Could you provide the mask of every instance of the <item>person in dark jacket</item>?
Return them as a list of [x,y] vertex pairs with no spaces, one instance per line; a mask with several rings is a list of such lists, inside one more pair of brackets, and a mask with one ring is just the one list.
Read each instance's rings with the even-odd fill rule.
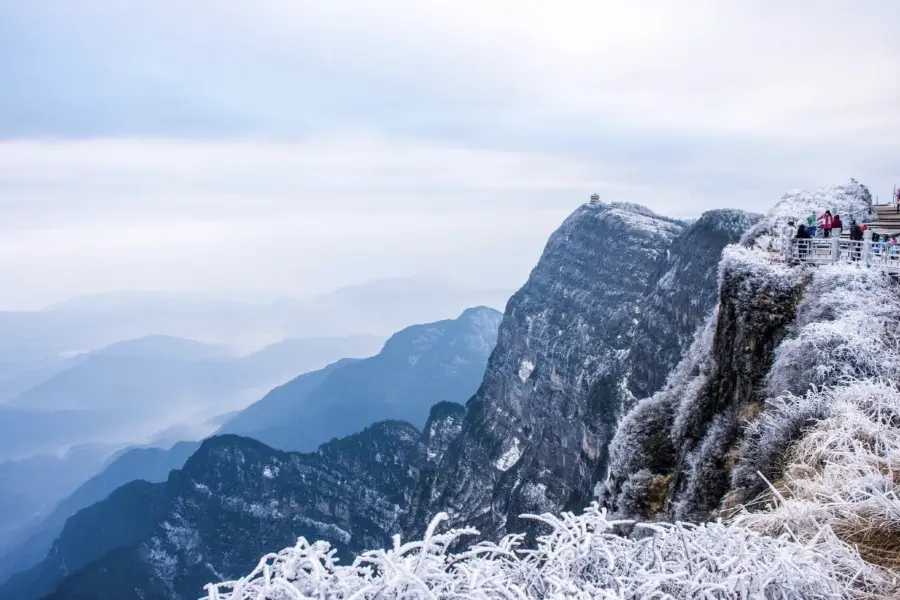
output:
[[850,240],[855,243],[853,244],[852,255],[854,261],[860,260],[861,256],[861,247],[864,236],[863,230],[855,220],[851,220],[850,235]]
[[804,224],[800,224],[797,230],[796,237],[794,238],[801,241],[797,245],[798,249],[798,253],[800,260],[804,260],[808,254],[809,250],[809,242],[805,241],[811,239],[811,235],[809,230]]

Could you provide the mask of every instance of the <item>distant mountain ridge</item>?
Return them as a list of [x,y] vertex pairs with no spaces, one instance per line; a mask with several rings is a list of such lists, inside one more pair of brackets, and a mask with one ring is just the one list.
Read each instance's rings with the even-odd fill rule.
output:
[[103,347],[121,340],[139,338],[150,335],[164,335],[191,339],[245,349],[256,348],[290,338],[330,338],[364,334],[383,337],[412,323],[431,322],[459,312],[470,306],[485,305],[503,309],[511,290],[481,289],[457,282],[417,277],[378,280],[341,288],[333,292],[305,298],[264,298],[229,300],[225,295],[134,292],[100,294],[59,303],[44,310],[24,311],[0,311],[0,361],[57,357],[61,354]]
[[[382,345],[381,337],[369,336],[286,340],[245,356],[233,356],[221,347],[169,336],[152,336],[122,342],[67,360],[67,367],[0,406],[0,415],[5,414],[18,431],[0,439],[0,459],[59,451],[59,447],[100,439],[110,443],[144,440],[154,433],[183,422],[198,422],[194,439],[210,434],[213,427],[202,428],[204,422],[223,413],[243,408],[268,390],[302,373],[318,369],[345,357],[362,357],[374,355]],[[95,412],[99,427],[85,427],[80,437],[78,428],[65,428],[60,424],[58,436],[53,435],[54,413],[61,411],[80,414],[88,421]],[[42,422],[49,424],[38,436],[27,436],[30,421],[38,428]]]
[[296,451],[311,451],[328,440],[352,434],[375,422],[387,419],[400,419],[421,427],[427,419],[431,406],[441,401],[464,402],[478,389],[489,356],[494,347],[501,313],[485,306],[465,310],[457,319],[409,327],[391,336],[379,353],[371,358],[337,363],[321,371],[304,375],[272,391],[264,398],[230,420],[219,430],[219,434],[232,433],[252,437],[277,448]]
[[[432,405],[447,400],[462,402],[472,396],[481,380],[488,357],[494,346],[501,313],[485,306],[464,310],[458,318],[409,327],[392,336],[383,346],[380,353],[367,359],[342,359],[320,370],[304,374],[273,390],[261,400],[230,418],[221,429],[221,433],[246,432],[283,449],[312,451],[328,440],[358,432],[375,422],[393,419],[415,420],[417,428],[424,425]],[[66,518],[77,511],[103,499],[117,487],[137,478],[153,481],[163,481],[170,470],[180,468],[198,444],[182,443],[167,451],[154,448],[133,449],[119,456],[101,473],[83,485],[38,526],[30,530],[30,538],[18,545],[6,556],[0,555],[0,576],[29,567],[41,559],[61,530]],[[205,363],[195,362],[188,365],[195,368]]]

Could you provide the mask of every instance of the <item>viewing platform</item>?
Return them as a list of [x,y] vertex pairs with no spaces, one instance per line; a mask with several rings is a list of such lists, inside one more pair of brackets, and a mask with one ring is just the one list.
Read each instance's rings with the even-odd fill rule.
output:
[[845,226],[840,237],[804,239],[798,239],[786,233],[782,241],[782,255],[786,262],[801,262],[813,264],[827,264],[841,262],[880,269],[900,277],[900,244],[895,245],[874,241],[874,236],[900,237],[900,213],[895,205],[875,205],[874,210],[875,219],[865,223],[866,228],[863,241],[851,241],[849,227]]

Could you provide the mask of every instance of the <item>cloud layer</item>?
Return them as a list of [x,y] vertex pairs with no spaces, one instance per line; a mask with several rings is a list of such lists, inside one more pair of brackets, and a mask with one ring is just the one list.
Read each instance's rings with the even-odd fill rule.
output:
[[550,5],[536,0],[380,1],[260,0],[254,3],[205,0],[87,0],[77,3],[36,0],[0,4],[0,57],[0,100],[0,277],[23,283],[0,297],[0,306],[47,302],[65,295],[128,287],[325,287],[363,277],[433,270],[511,285],[523,279],[550,230],[594,189],[608,198],[642,202],[671,215],[690,216],[721,205],[764,210],[788,189],[858,178],[884,199],[900,176],[900,60],[896,34],[900,5],[893,1],[793,3],[764,0],[740,7],[711,0],[618,2],[563,0]]

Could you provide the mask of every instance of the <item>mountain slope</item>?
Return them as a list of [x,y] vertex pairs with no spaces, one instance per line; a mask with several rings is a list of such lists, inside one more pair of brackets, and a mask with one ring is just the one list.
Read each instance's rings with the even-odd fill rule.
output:
[[[7,600],[37,600],[49,588],[61,583],[52,598],[107,600],[131,598],[180,600],[198,598],[208,577],[237,575],[253,566],[260,554],[296,542],[297,536],[331,541],[345,558],[365,548],[385,546],[400,529],[400,521],[410,501],[420,469],[431,460],[439,460],[447,443],[446,434],[455,431],[463,408],[442,403],[436,410],[423,435],[409,424],[393,421],[378,423],[355,435],[323,445],[315,454],[282,453],[251,439],[228,435],[208,439],[180,471],[173,471],[167,482],[150,486],[145,505],[133,504],[128,493],[136,484],[125,485],[104,501],[73,516],[48,557],[40,565],[0,587],[0,596]],[[63,568],[72,552],[78,552],[87,534],[80,525],[96,514],[127,515],[137,525],[123,532],[100,530],[77,565],[85,569]]]
[[[11,600],[28,598],[38,600],[53,592],[59,581],[69,574],[77,572],[115,549],[126,547],[150,535],[163,513],[166,496],[166,484],[152,484],[142,481],[134,481],[116,490],[105,502],[91,506],[79,512],[67,521],[59,540],[41,563],[28,571],[15,575],[0,587],[0,597]],[[76,544],[67,543],[67,540],[78,540]]]
[[165,481],[172,470],[181,468],[190,455],[199,447],[199,443],[181,442],[167,450],[159,448],[139,448],[126,451],[110,463],[101,472],[85,482],[55,507],[52,512],[40,521],[17,533],[20,542],[9,548],[5,546],[0,554],[0,583],[6,581],[8,577],[36,565],[44,558],[63,529],[67,519],[79,511],[105,499],[116,489],[132,481],[141,480],[153,483]]
[[[481,389],[469,404],[462,434],[450,447],[443,462],[423,479],[422,502],[409,524],[410,531],[421,533],[433,513],[447,510],[453,524],[474,524],[488,537],[495,537],[515,524],[516,515],[585,505],[606,468],[607,446],[630,397],[628,390],[648,389],[662,384],[666,370],[679,359],[691,335],[714,304],[716,266],[722,247],[738,238],[757,218],[736,212],[711,213],[689,226],[632,205],[583,205],[554,233],[526,285],[510,300]],[[659,368],[645,366],[646,357],[652,354]]]
[[[43,455],[17,461],[0,462],[0,557],[4,554],[25,524],[50,510],[58,499],[72,492],[83,481],[96,473],[111,449],[96,445],[86,445],[73,448],[63,456]],[[4,569],[0,565],[0,582],[4,579]]]
[[409,327],[391,337],[378,355],[367,359],[342,363],[319,372],[302,376],[278,388],[234,418],[220,429],[220,433],[232,433],[249,436],[281,449],[307,452],[330,439],[351,434],[374,422],[386,419],[401,419],[419,426],[424,425],[432,405],[442,400],[464,402],[474,394],[480,384],[488,358],[496,342],[496,333],[502,314],[492,309],[481,307],[465,310],[458,319]]

